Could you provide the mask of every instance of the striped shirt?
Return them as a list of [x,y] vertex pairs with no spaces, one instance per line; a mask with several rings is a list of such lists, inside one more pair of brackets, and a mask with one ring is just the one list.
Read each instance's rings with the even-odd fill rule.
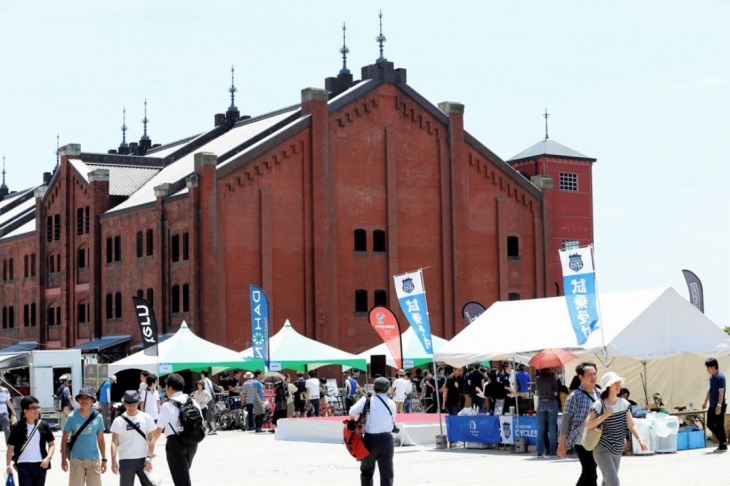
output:
[[621,455],[623,450],[627,430],[627,415],[629,408],[629,404],[627,400],[618,397],[616,401],[613,405],[601,400],[597,400],[590,409],[600,416],[604,409],[612,408],[613,412],[608,418],[604,420],[600,426],[602,431],[599,443],[609,449],[612,454]]

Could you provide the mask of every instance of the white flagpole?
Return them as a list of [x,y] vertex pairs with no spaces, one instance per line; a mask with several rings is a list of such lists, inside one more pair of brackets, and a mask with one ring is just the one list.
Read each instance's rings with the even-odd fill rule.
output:
[[[432,344],[431,349],[432,361],[434,373],[434,378],[436,386],[436,400],[438,417],[439,423],[440,433],[443,437],[443,427],[441,410],[440,397],[440,391],[438,388],[439,382],[438,375],[438,371],[435,360],[433,350],[433,339],[430,344]],[[421,285],[423,290],[423,295],[424,301],[426,305],[426,313],[428,317],[428,311],[427,298],[425,288],[425,282],[423,278],[422,268],[419,268],[418,270],[421,281]],[[430,318],[429,320],[429,332],[430,330]],[[429,333],[433,336],[432,332]],[[444,384],[445,387],[445,381]]]
[[604,373],[606,372],[607,364],[607,351],[605,343],[604,330],[604,325],[601,319],[602,314],[598,289],[597,279],[597,275],[594,252],[594,245],[590,244],[591,257],[593,269],[594,277],[594,285],[596,293],[595,297],[596,299],[598,314],[598,320],[601,334],[602,354]]

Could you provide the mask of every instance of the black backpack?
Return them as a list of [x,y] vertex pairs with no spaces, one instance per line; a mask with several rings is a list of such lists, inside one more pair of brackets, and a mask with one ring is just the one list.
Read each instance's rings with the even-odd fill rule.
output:
[[306,393],[306,383],[304,379],[300,378],[296,381],[297,391],[299,393]]
[[175,400],[170,400],[180,411],[179,419],[183,430],[179,434],[173,427],[173,432],[179,437],[180,441],[184,444],[192,445],[200,443],[206,436],[206,431],[204,427],[202,415],[200,410],[195,404],[192,398],[188,396],[187,401],[183,404]]

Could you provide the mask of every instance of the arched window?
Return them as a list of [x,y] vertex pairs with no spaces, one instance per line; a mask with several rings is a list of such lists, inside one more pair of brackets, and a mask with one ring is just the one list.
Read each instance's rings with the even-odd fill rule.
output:
[[367,251],[367,237],[365,229],[354,229],[354,251],[359,252],[363,252]]
[[386,252],[386,246],[385,231],[381,230],[375,230],[373,233],[373,251],[375,252],[382,253]]
[[362,289],[355,290],[355,313],[367,313],[368,309],[368,302],[367,291]]
[[507,236],[507,254],[508,258],[515,259],[519,259],[519,240],[517,236]]
[[387,306],[387,292],[384,290],[375,290],[374,295],[374,306]]
[[80,246],[77,251],[77,259],[78,269],[82,269],[86,268],[87,264],[87,257],[86,250],[85,246]]
[[509,293],[508,295],[508,299],[509,301],[513,301],[520,300],[520,294],[518,293]]

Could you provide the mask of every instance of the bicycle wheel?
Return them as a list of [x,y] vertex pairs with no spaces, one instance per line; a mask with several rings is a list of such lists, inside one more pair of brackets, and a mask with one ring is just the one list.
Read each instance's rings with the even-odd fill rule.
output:
[[231,418],[228,412],[224,412],[219,415],[218,420],[218,425],[221,430],[227,430],[230,428]]

